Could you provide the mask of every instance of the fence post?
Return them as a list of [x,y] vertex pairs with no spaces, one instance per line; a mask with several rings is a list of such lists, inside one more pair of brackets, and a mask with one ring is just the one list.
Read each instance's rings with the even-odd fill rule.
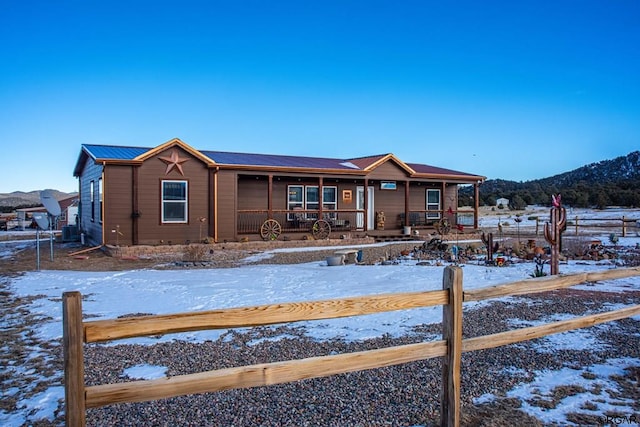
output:
[[622,237],[626,237],[626,220],[625,216],[622,216]]
[[63,292],[63,340],[65,395],[65,414],[67,427],[85,427],[85,409],[84,370],[83,347],[82,300],[81,292]]
[[441,427],[458,427],[460,423],[461,371],[462,335],[463,272],[459,266],[449,266],[444,269],[443,282],[443,289],[449,291],[449,297],[448,304],[443,305],[443,339],[447,341],[447,353],[443,361],[443,370],[441,404]]

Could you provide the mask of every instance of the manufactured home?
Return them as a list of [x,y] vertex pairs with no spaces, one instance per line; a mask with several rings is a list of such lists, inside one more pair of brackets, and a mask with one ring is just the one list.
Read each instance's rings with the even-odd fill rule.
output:
[[[73,175],[79,179],[79,228],[87,245],[149,245],[255,240],[337,238],[348,234],[363,235],[406,233],[407,229],[432,229],[460,224],[477,229],[478,205],[478,187],[485,177],[421,164],[405,162],[392,154],[343,159],[197,150],[177,138],[154,147],[133,147],[109,145],[83,145]],[[458,213],[458,189],[459,185],[474,185],[476,195],[473,210]]]

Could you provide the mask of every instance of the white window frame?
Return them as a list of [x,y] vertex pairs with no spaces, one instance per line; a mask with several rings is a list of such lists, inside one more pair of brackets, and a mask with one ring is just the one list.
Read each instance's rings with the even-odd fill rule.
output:
[[[441,189],[426,189],[426,208],[427,212],[426,217],[428,220],[437,219],[441,219],[442,204]],[[438,203],[428,201],[430,200],[429,195],[430,193],[434,193],[438,195]],[[438,211],[436,212],[429,212],[431,211]]]
[[[188,223],[188,181],[180,180],[161,180],[161,222],[164,224],[169,224]],[[178,183],[184,185],[184,200],[165,200],[165,184],[169,183],[174,184]],[[184,206],[184,219],[165,219],[165,204],[179,204]]]
[[[319,186],[315,185],[309,185],[305,187],[304,193],[305,201],[305,210],[319,210],[321,201],[321,196],[319,193]],[[307,213],[306,216],[307,219],[318,219],[318,215],[314,213]],[[317,196],[317,201],[310,201],[311,196],[314,191]]]
[[[337,217],[337,213],[334,211],[337,211],[338,199],[338,191],[336,186],[324,186],[323,189],[322,200],[323,206],[323,210],[328,210],[333,212],[323,214],[324,219],[328,219],[335,220]],[[325,193],[328,190],[333,193],[333,201],[325,201]]]
[[[328,205],[332,206],[327,210],[337,210],[337,186],[323,186],[323,193],[321,197],[318,193],[318,201],[309,201],[309,192],[315,190],[317,194],[319,191],[319,186],[315,185],[296,185],[287,185],[287,210],[290,211],[298,209],[303,210],[319,210],[320,204],[321,202],[323,205],[323,209]],[[324,202],[324,192],[327,190],[332,190],[334,194],[334,201],[330,202]],[[302,201],[297,200],[291,201],[291,192],[293,188],[297,189],[296,194],[302,193]],[[317,214],[313,213],[304,213],[304,219],[317,219]],[[295,219],[295,214],[288,214],[288,220],[291,221]],[[330,217],[335,216],[335,213],[329,213]]]
[[[305,202],[305,191],[303,185],[287,185],[287,211],[298,210],[304,210]],[[296,189],[296,194],[301,194],[302,196],[301,200],[291,200],[291,194],[292,189]],[[303,216],[303,214],[293,214],[289,213],[287,220],[289,221],[293,221],[301,218],[298,216]]]

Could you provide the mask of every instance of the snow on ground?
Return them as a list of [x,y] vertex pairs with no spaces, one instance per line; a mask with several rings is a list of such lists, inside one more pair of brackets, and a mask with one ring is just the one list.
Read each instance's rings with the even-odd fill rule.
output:
[[[247,265],[237,268],[172,271],[140,270],[110,272],[34,271],[12,279],[12,291],[21,296],[37,296],[27,308],[32,312],[52,318],[40,326],[36,332],[42,341],[54,341],[62,336],[61,294],[68,291],[79,291],[88,297],[83,303],[83,312],[95,319],[105,319],[133,313],[159,314],[285,302],[328,299],[351,296],[441,289],[443,266],[416,266],[416,261],[406,260],[397,265],[371,266],[350,265],[330,267],[323,261],[294,265]],[[386,334],[397,336],[410,333],[412,326],[441,321],[441,307],[432,307],[351,318],[299,323],[309,335],[319,340],[334,338],[361,340]],[[532,383],[523,383],[506,392],[508,396],[518,397],[525,401],[542,396],[558,384],[580,384],[582,371],[587,371],[596,376],[606,389],[616,390],[617,386],[608,376],[621,373],[623,366],[640,366],[640,359],[611,360],[605,365],[585,367],[581,370],[540,371]],[[47,389],[36,396],[19,402],[19,413],[0,412],[0,425],[18,426],[41,417],[51,419],[64,395],[64,388],[58,385]],[[495,285],[528,278],[534,269],[533,263],[518,263],[505,267],[486,266],[478,264],[464,264],[464,287],[468,289]],[[601,344],[587,331],[578,330],[548,337],[538,345],[538,351],[548,351],[555,346],[570,349],[595,349]],[[593,397],[588,391],[571,397],[553,410],[543,410],[525,403],[525,410],[545,422],[567,425],[565,414]],[[196,341],[218,339],[225,331],[174,334],[163,337],[125,340],[131,342],[152,344],[173,339]],[[588,290],[623,292],[630,289],[640,290],[640,276],[584,286]],[[571,262],[559,265],[562,274],[618,268],[611,262]],[[163,377],[166,367],[139,365],[122,372],[123,377],[148,379]],[[0,256],[10,256],[10,252],[29,244],[21,241],[0,243]],[[619,245],[632,246],[640,245],[640,237],[620,238]],[[616,410],[633,414],[632,402],[620,402]],[[3,397],[19,394],[19,390],[3,390]],[[490,395],[478,398],[477,402],[489,401],[495,397]],[[13,366],[13,370],[19,375],[21,368]],[[559,313],[557,318],[548,320],[561,320],[563,315]]]
[[[633,414],[634,400],[619,396],[619,386],[609,377],[625,375],[624,367],[631,366],[638,366],[639,359],[627,358],[608,359],[606,364],[598,364],[579,369],[571,368],[564,368],[554,371],[548,370],[536,371],[534,382],[522,383],[506,393],[506,397],[517,398],[523,402],[521,409],[545,423],[556,425],[574,425],[566,421],[565,415],[570,412],[580,412],[595,416],[603,421],[602,425],[618,425],[637,426],[640,419],[636,420]],[[559,404],[552,408],[529,404],[533,400],[554,400],[553,392],[559,386],[568,386],[584,389],[584,392],[569,396],[563,398]],[[473,401],[477,404],[494,401],[495,395],[483,395]],[[622,414],[617,417],[610,416],[607,423],[606,413]],[[587,409],[590,405],[594,405],[594,410]],[[591,393],[597,389],[598,393]]]
[[[444,266],[416,266],[416,261],[408,260],[397,265],[347,265],[339,267],[328,267],[324,261],[292,265],[257,265],[211,270],[140,270],[109,272],[42,271],[28,273],[13,280],[13,286],[18,295],[37,295],[42,296],[32,303],[31,309],[54,319],[44,324],[37,333],[44,341],[62,337],[62,307],[59,297],[66,291],[78,291],[90,297],[83,302],[83,312],[95,319],[112,318],[134,313],[163,314],[255,305],[314,300],[395,292],[410,292],[441,289]],[[441,322],[441,310],[438,306],[426,308],[363,316],[355,320],[348,318],[300,323],[307,329],[307,334],[318,339],[325,339],[337,337],[349,340],[361,340],[386,334],[398,336],[408,333],[414,325]],[[490,286],[525,279],[533,272],[533,263],[523,263],[502,267],[468,264],[463,266],[464,284],[465,289]],[[214,340],[220,337],[225,331],[207,331],[183,333],[156,338],[133,339],[128,342],[153,344],[165,340]],[[562,273],[603,270],[617,267],[610,262],[590,263],[572,262],[560,266]],[[612,282],[609,286],[600,288],[623,290],[629,279]]]

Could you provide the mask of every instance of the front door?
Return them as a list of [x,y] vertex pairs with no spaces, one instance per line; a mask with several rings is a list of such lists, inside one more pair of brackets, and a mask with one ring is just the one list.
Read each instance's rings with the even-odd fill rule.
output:
[[364,200],[364,186],[357,186],[356,204],[356,208],[359,212],[357,214],[357,229],[364,229],[364,213],[360,211],[363,211],[364,209],[367,215],[367,230],[373,230],[375,223],[374,198],[374,187],[369,185],[368,189],[367,200],[368,201],[367,206],[365,210]]

